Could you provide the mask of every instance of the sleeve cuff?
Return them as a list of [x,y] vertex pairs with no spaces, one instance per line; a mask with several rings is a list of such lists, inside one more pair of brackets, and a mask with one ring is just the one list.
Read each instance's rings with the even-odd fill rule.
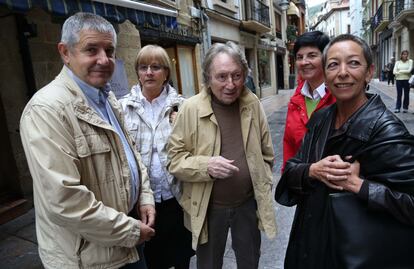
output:
[[357,195],[359,198],[365,201],[368,201],[369,193],[369,181],[364,179],[360,190]]

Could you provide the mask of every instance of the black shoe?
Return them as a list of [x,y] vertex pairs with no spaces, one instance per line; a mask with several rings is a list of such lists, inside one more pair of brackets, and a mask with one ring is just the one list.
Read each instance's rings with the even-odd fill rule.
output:
[[396,109],[395,108],[394,113],[400,113],[400,109]]
[[408,111],[408,109],[403,109],[403,113],[407,113]]

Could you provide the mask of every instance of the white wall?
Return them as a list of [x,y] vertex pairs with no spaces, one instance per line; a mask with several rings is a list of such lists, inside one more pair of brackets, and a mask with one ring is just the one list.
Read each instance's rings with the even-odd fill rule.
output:
[[351,30],[351,34],[361,37],[362,37],[362,21],[363,17],[362,2],[361,0],[350,0],[350,16]]

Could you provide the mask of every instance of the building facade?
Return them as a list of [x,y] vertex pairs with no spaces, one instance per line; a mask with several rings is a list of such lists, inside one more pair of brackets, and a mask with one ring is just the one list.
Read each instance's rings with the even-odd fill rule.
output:
[[402,51],[407,50],[411,53],[409,58],[413,58],[414,40],[414,2],[410,0],[367,0],[364,9],[363,28],[363,34],[365,38],[369,43],[374,53],[376,70],[375,76],[380,78],[385,65],[389,62],[391,57],[395,57],[398,60]]

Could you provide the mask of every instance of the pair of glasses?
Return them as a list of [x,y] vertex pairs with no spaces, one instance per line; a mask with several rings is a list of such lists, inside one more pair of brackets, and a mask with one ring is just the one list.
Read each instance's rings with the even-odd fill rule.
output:
[[221,82],[225,82],[228,81],[229,78],[231,78],[232,82],[237,82],[243,79],[243,73],[241,72],[237,72],[235,73],[220,73],[215,75],[214,77],[217,81]]
[[161,69],[165,67],[162,65],[155,64],[151,65],[138,65],[138,71],[144,73],[148,71],[148,69],[153,72],[157,72],[161,70]]

